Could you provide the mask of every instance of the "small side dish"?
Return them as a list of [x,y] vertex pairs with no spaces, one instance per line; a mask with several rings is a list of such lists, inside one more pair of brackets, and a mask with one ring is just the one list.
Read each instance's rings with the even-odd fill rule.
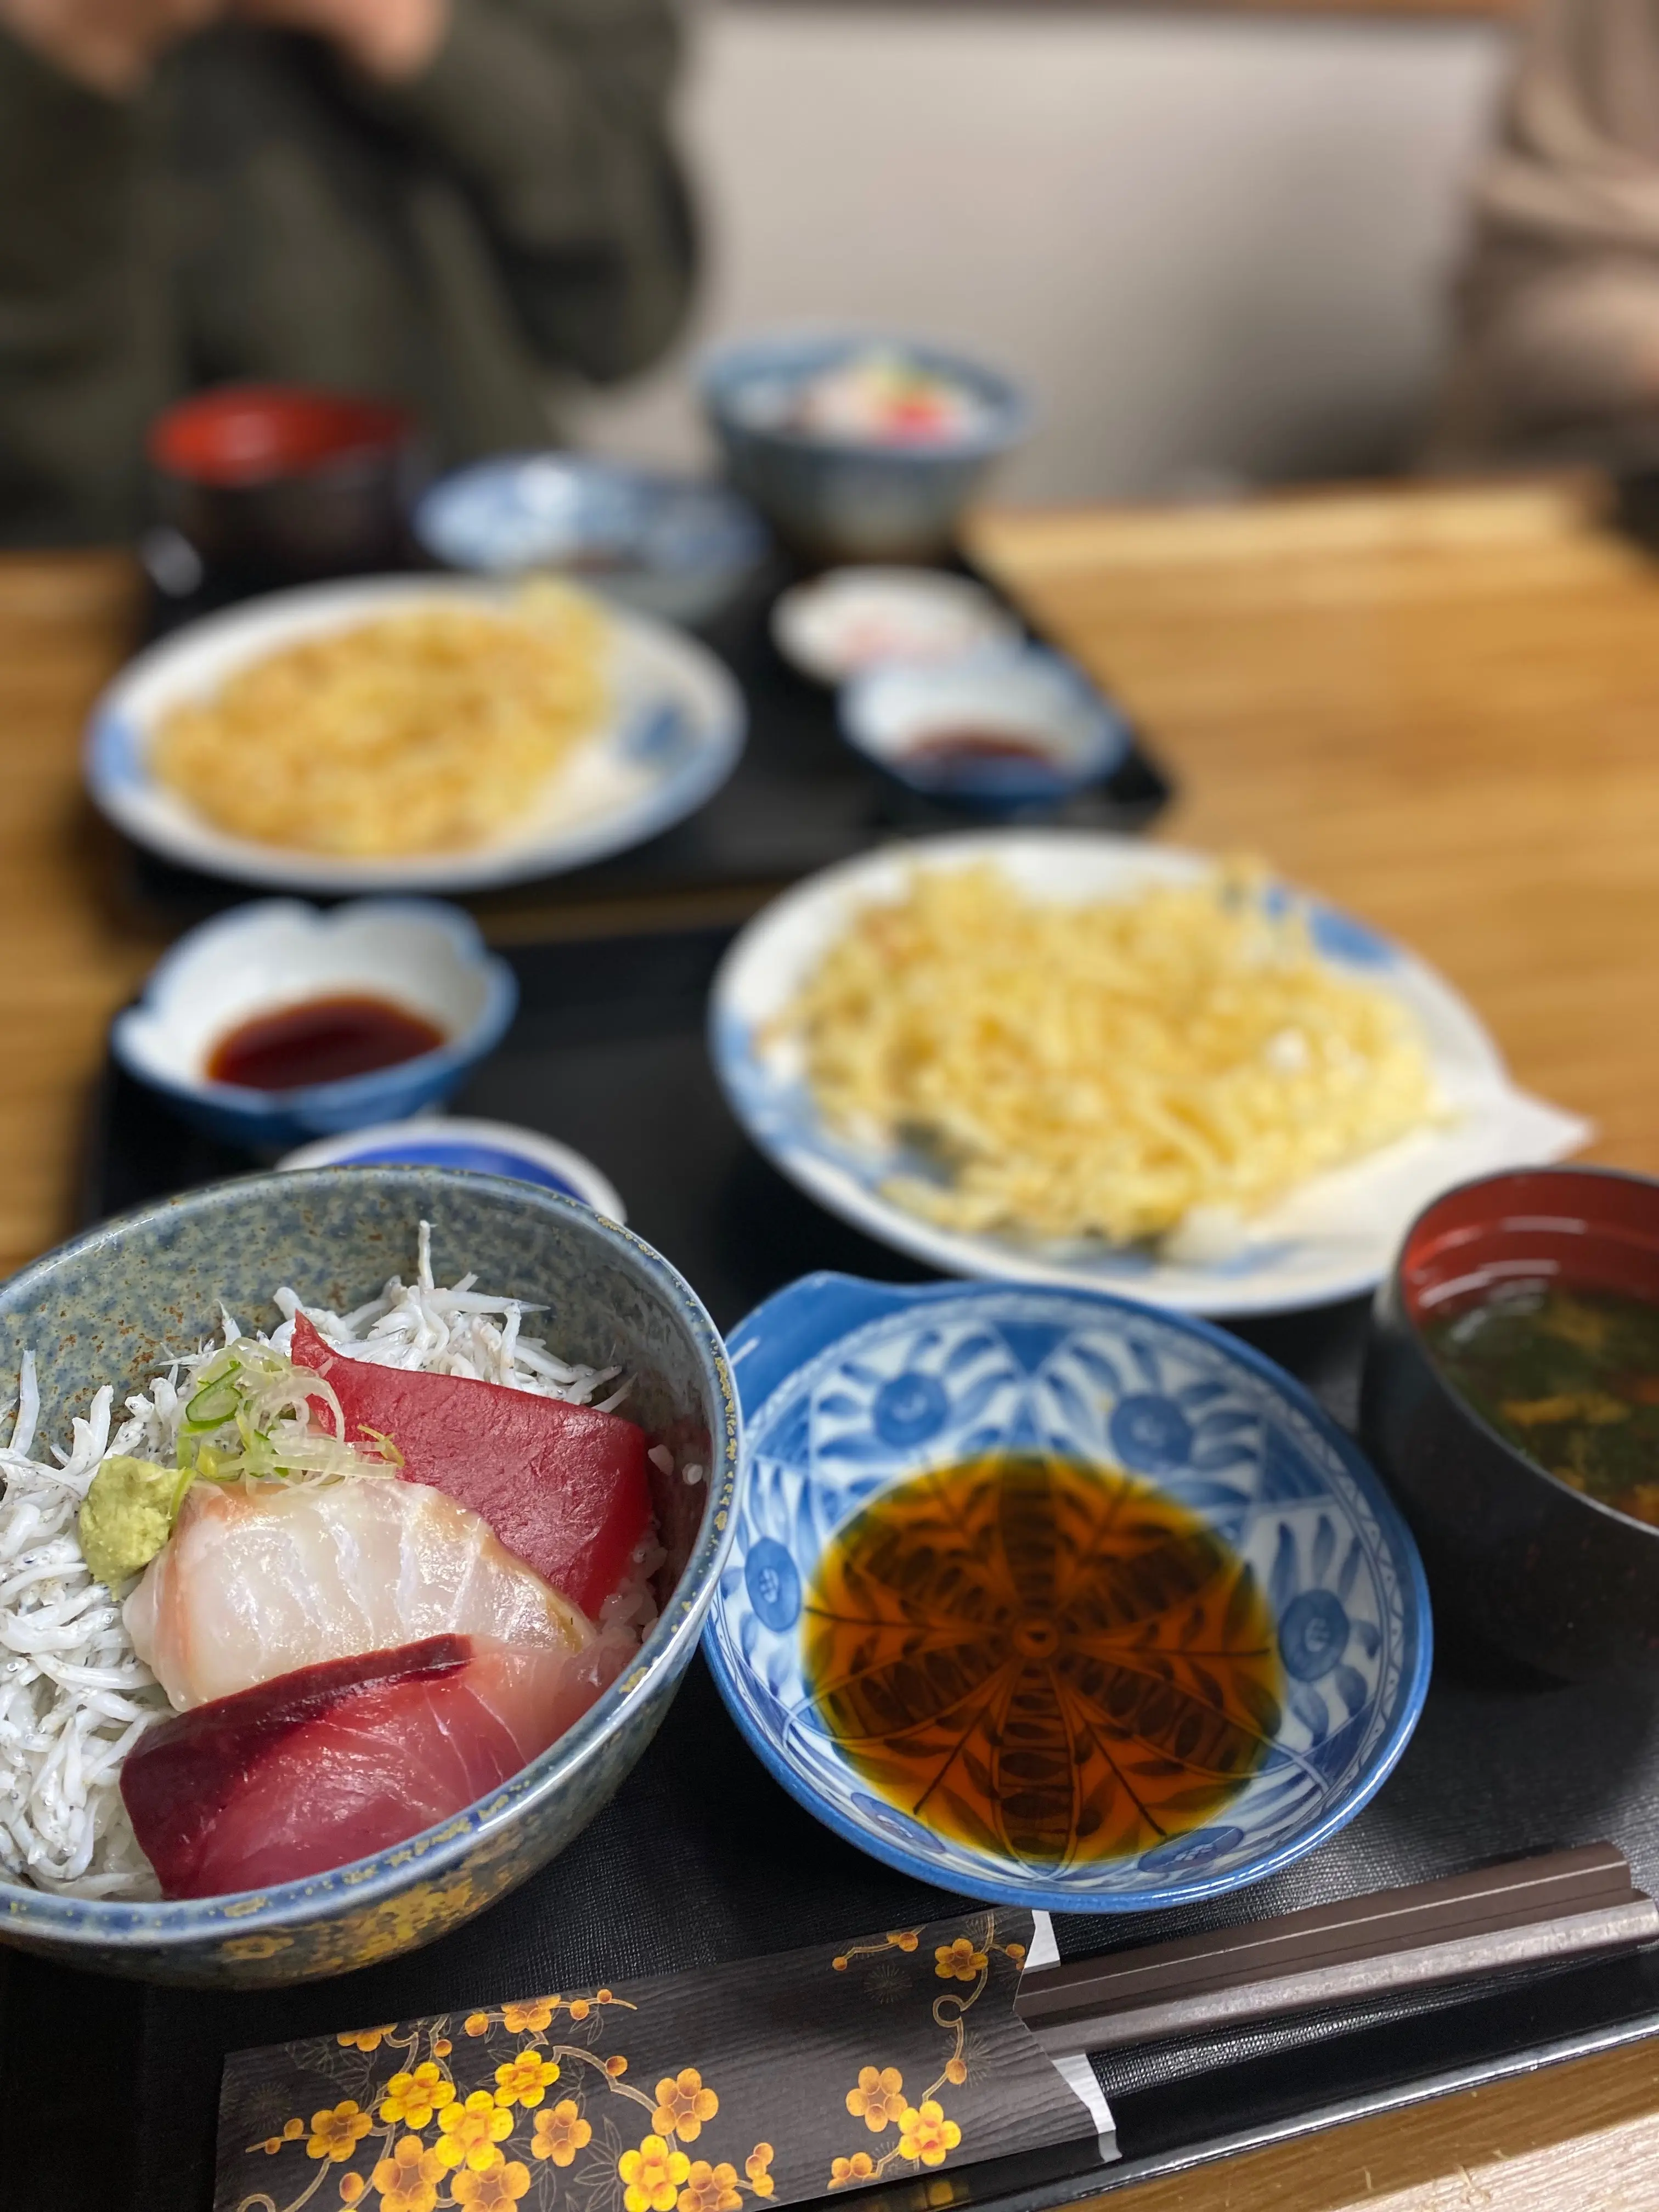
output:
[[285,1171],[328,1165],[400,1164],[443,1168],[515,1179],[576,1199],[610,1220],[621,1224],[628,1218],[618,1190],[587,1157],[536,1130],[480,1119],[445,1115],[359,1128],[342,1135],[323,1138],[300,1148],[277,1163]]
[[856,677],[841,695],[841,726],[848,742],[898,782],[930,798],[993,816],[1054,806],[1108,775],[1121,762],[1130,741],[1124,724],[1076,665],[1043,647],[1010,644],[921,666],[898,663],[875,667]]
[[40,1886],[84,1897],[199,1897],[289,1881],[380,1850],[475,1802],[557,1740],[626,1666],[657,1614],[651,1580],[663,1563],[647,1485],[647,1449],[689,1483],[703,1478],[624,1416],[629,1378],[567,1363],[526,1328],[524,1306],[472,1285],[438,1286],[422,1223],[416,1273],[349,1316],[303,1309],[291,1289],[274,1293],[284,1321],[267,1339],[224,1316],[222,1344],[185,1349],[114,1418],[112,1386],[98,1390],[67,1448],[35,1458],[39,1396],[32,1355],[25,1358],[0,1499],[0,1632],[15,1657],[0,1694],[0,1866]]
[[441,1103],[501,1040],[517,1006],[517,980],[506,961],[489,951],[475,922],[463,910],[435,902],[404,898],[348,902],[324,911],[293,900],[269,900],[235,908],[190,932],[156,964],[138,1004],[116,1017],[111,1042],[120,1064],[209,1133],[250,1146],[289,1146],[306,1136],[370,1125]]
[[771,616],[772,635],[781,653],[804,673],[830,685],[888,662],[915,664],[953,659],[987,645],[1010,641],[1016,633],[1012,619],[985,588],[966,578],[926,568],[870,566],[842,568],[792,587],[777,599]]

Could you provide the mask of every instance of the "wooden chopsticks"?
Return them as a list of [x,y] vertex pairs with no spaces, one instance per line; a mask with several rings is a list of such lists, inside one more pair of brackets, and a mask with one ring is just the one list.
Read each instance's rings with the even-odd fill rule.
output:
[[1223,2029],[1303,2008],[1370,1996],[1644,1944],[1659,1939],[1659,1906],[1633,1886],[1628,1862],[1614,1844],[1597,1844],[1110,1955],[1028,1967],[1016,1998],[1016,2010],[1046,2050],[1059,2056]]

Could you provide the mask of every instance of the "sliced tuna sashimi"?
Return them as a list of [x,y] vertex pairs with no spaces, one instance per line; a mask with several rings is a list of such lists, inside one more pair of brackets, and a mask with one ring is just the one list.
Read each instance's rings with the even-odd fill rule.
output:
[[136,1832],[167,1898],[201,1897],[262,1887],[325,1871],[402,1841],[489,1794],[556,1739],[590,1706],[629,1656],[623,1643],[607,1639],[580,1655],[448,1635],[307,1668],[161,1723],[140,1739],[121,1769],[121,1792]]
[[136,1649],[179,1710],[227,1697],[299,1668],[453,1633],[565,1651],[584,1650],[596,1637],[593,1625],[499,1541],[484,1519],[438,1490],[377,1474],[325,1483],[192,1484],[171,1536],[126,1601],[123,1617]]
[[370,1432],[391,1437],[403,1456],[405,1480],[435,1486],[483,1516],[506,1547],[592,1618],[627,1577],[630,1555],[646,1532],[651,1510],[644,1432],[636,1424],[589,1407],[574,1407],[509,1387],[434,1372],[413,1372],[359,1360],[332,1351],[302,1313],[295,1317],[289,1353],[295,1363],[324,1376],[340,1400],[349,1441]]

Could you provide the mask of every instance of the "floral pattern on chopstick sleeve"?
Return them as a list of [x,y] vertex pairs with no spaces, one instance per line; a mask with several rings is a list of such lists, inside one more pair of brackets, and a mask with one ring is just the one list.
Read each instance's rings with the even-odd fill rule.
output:
[[1086,2116],[1012,2012],[1031,1916],[987,1909],[961,1920],[702,1972],[514,2000],[235,2056],[226,2067],[216,2212],[744,2212],[933,2171],[944,2164],[1091,2132]]

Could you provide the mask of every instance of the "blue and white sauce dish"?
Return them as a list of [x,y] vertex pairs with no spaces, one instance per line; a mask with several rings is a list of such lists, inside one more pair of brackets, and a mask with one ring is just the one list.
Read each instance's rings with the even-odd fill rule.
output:
[[[711,1612],[704,1647],[732,1717],[768,1769],[799,1802],[848,1841],[926,1882],[991,1901],[1057,1911],[1133,1911],[1184,1904],[1259,1881],[1305,1853],[1350,1821],[1386,1780],[1407,1744],[1427,1692],[1432,1637],[1425,1579],[1409,1533],[1359,1451],[1299,1386],[1257,1352],[1199,1321],[1158,1313],[1103,1294],[987,1284],[896,1287],[823,1273],[802,1279],[754,1310],[728,1340],[744,1420],[745,1468],[734,1540]],[[1213,1817],[1127,1856],[1018,1857],[1006,1840],[967,1844],[875,1791],[827,1727],[807,1679],[808,1597],[830,1539],[875,1497],[908,1479],[1000,1453],[1048,1455],[1119,1486],[1126,1475],[1182,1510],[1249,1568],[1275,1642],[1281,1691],[1261,1710],[1258,1764]],[[1110,1662],[1073,1642],[1066,1607],[1055,1607],[1053,1646],[1036,1656],[1012,1644],[1006,1694],[1042,1702],[1024,1669],[1047,1678],[1055,1707],[1096,1712],[1095,1734],[1113,1736],[1115,1674],[1135,1673],[1134,1652]],[[1197,1705],[1208,1698],[1203,1668],[1164,1676]]]
[[1059,804],[1113,773],[1129,749],[1128,730],[1079,669],[1061,656],[1040,647],[1012,645],[926,665],[894,663],[872,669],[850,680],[840,696],[840,725],[848,743],[884,772],[912,791],[987,815],[1013,814]]
[[663,620],[695,623],[729,601],[763,558],[769,544],[765,526],[748,504],[718,483],[640,470],[599,459],[550,451],[493,456],[443,477],[425,493],[416,509],[414,532],[426,551],[451,568],[499,578],[548,571],[574,572],[601,593]]
[[285,1170],[330,1166],[387,1165],[427,1166],[495,1176],[532,1184],[578,1200],[607,1219],[621,1224],[627,1219],[623,1201],[614,1185],[581,1153],[536,1131],[486,1120],[432,1115],[379,1125],[315,1140],[285,1156],[277,1165]]
[[[217,1139],[255,1149],[288,1148],[307,1138],[401,1119],[444,1101],[500,1042],[517,1011],[517,981],[508,963],[489,951],[469,915],[441,902],[410,897],[358,900],[324,911],[295,900],[267,900],[238,907],[187,933],[155,966],[137,1003],[118,1016],[112,1028],[112,1049],[128,1073],[166,1097],[184,1119]],[[216,1044],[243,1023],[315,1000],[362,994],[382,999],[430,1024],[444,1040],[438,1047],[364,1074],[289,1090],[258,1090],[212,1079],[207,1069]]]

